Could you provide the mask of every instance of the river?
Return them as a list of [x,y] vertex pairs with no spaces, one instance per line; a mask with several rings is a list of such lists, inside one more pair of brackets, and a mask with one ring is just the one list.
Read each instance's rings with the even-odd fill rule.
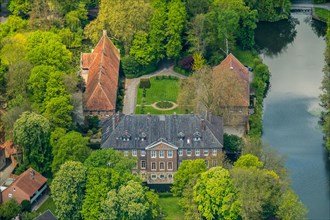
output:
[[275,148],[278,152],[286,157],[286,166],[289,170],[293,188],[309,211],[308,219],[330,219],[330,167],[325,148],[321,129],[318,123],[320,110],[318,97],[321,92],[320,88],[323,75],[322,70],[324,63],[323,53],[326,45],[323,37],[325,26],[311,20],[310,16],[302,14],[294,14],[290,21],[282,21],[274,23],[259,23],[256,33],[256,41],[265,64],[269,66],[272,75],[270,83],[270,89],[264,101],[263,134],[263,142]]

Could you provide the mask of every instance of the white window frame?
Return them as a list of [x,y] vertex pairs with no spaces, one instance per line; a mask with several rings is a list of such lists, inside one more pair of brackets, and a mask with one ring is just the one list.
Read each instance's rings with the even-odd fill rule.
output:
[[183,156],[183,149],[179,149],[179,153],[178,151],[179,155],[179,156]]
[[[167,162],[167,169],[169,170],[173,170],[173,162],[169,161],[171,162]],[[169,164],[171,164],[171,169],[169,165]]]
[[[157,170],[157,163],[155,162],[151,162],[151,170],[156,170]],[[155,168],[153,169],[153,163],[155,166]]]
[[128,151],[126,149],[124,152],[124,156],[128,157],[126,156],[128,156]]
[[164,150],[160,150],[159,153],[159,158],[165,158],[165,151]]
[[212,154],[213,156],[217,156],[217,149],[212,149]]
[[151,151],[151,158],[157,158],[157,152],[155,151]]
[[[186,149],[186,155],[190,157],[192,154],[192,150],[190,149]],[[188,153],[189,150],[190,153]]]
[[203,151],[203,155],[206,156],[210,155],[209,154],[209,150],[208,149],[204,149]]
[[[141,169],[146,169],[146,161],[145,160],[141,160]],[[143,161],[144,163],[145,166],[143,168]]]
[[164,174],[160,174],[159,177],[159,179],[165,179],[165,175]]
[[143,158],[146,154],[146,151],[145,150],[141,150],[140,153],[140,154]]
[[[165,170],[165,162],[159,162],[159,170]],[[163,164],[163,168],[161,168],[161,164]]]
[[132,156],[137,156],[137,151],[138,150],[134,149],[132,151]]
[[200,156],[200,149],[195,149],[195,154],[196,156]]
[[173,150],[168,150],[167,153],[167,158],[173,158]]
[[168,178],[171,179],[173,178],[173,174],[168,174]]

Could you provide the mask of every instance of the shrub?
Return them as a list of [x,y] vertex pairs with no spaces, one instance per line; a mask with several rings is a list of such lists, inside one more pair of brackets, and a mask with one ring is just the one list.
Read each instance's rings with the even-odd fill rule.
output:
[[140,82],[140,86],[138,87],[142,88],[147,89],[145,88],[150,88],[151,86],[150,79],[148,78],[146,79],[141,79]]
[[192,70],[193,61],[194,61],[192,56],[190,55],[189,55],[178,62],[178,66],[186,71],[187,71],[191,72]]

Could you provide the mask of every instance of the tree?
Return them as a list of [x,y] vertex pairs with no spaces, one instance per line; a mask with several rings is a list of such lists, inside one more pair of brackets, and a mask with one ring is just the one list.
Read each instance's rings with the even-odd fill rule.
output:
[[176,196],[182,196],[183,191],[185,187],[193,176],[198,176],[207,169],[205,162],[201,159],[196,159],[198,160],[184,160],[179,167],[178,171],[174,174],[174,182],[172,187],[171,190]]
[[198,205],[198,208],[202,216],[208,220],[215,219],[239,219],[239,203],[233,183],[228,170],[221,167],[215,167],[201,174],[201,176],[194,187],[194,198]]
[[15,218],[17,215],[21,213],[21,208],[20,206],[15,199],[11,199],[6,202],[0,205],[0,219],[6,220],[10,220]]
[[[89,156],[90,152],[90,150],[87,145],[88,143],[88,137],[83,137],[80,133],[73,131],[67,133],[61,137],[54,143],[52,151],[53,156],[52,169],[52,173],[56,173],[60,167],[64,162],[69,160],[71,161],[75,161],[84,162],[87,157]],[[54,135],[52,132],[52,137],[54,138],[55,133]]]
[[61,40],[59,36],[53,33],[49,32],[35,31],[29,35],[27,43],[27,53],[26,58],[34,65],[43,65],[54,66],[60,70],[67,70],[69,67],[69,62],[71,62],[72,56],[71,52],[66,49],[65,45],[61,43]]
[[185,7],[184,3],[180,0],[173,0],[168,3],[168,18],[166,22],[167,27],[166,28],[166,35],[167,43],[165,47],[166,47],[166,53],[169,59],[170,58],[178,58],[182,48],[182,42],[181,42],[183,30],[184,29],[187,18]]
[[102,32],[101,30],[106,29],[110,31],[110,36],[114,37],[114,38],[119,40],[123,44],[125,51],[125,55],[129,54],[131,44],[133,40],[136,33],[140,31],[149,32],[149,21],[152,14],[152,10],[149,1],[141,0],[101,0],[99,13],[97,19],[96,19],[88,25],[86,27],[86,34],[94,43],[98,42]]
[[141,184],[134,181],[129,181],[127,184],[122,186],[116,194],[115,190],[110,191],[106,199],[102,204],[103,214],[102,212],[101,219],[147,219],[150,206],[146,198],[144,189]]
[[51,156],[51,148],[49,143],[50,131],[50,124],[48,120],[42,116],[32,112],[24,112],[20,117],[15,123],[13,133],[14,139],[14,143],[19,145],[23,147],[23,156],[24,166],[30,166],[40,172],[44,173],[50,170]]
[[210,6],[210,2],[212,1],[206,0],[185,0],[185,2],[187,13],[190,19],[198,15],[203,14],[207,12]]
[[192,66],[193,71],[197,71],[201,69],[204,66],[205,62],[204,58],[203,57],[200,53],[196,52],[193,55],[194,62],[193,64],[193,68]]
[[256,168],[260,168],[264,166],[263,162],[259,161],[259,158],[255,156],[250,154],[245,154],[247,155],[243,155],[234,163],[234,167],[246,168],[250,168],[252,167]]
[[[119,175],[111,169],[107,168],[101,168],[97,167],[97,168],[90,167],[87,172],[86,191],[81,213],[84,219],[100,219],[103,214],[103,216],[111,211],[117,211],[113,210],[102,211],[102,205],[105,201],[107,197],[108,192],[116,186],[117,186]],[[107,219],[117,219],[113,217],[118,215],[111,213]],[[115,209],[110,206],[104,208],[108,209]]]
[[72,127],[72,113],[73,107],[70,102],[70,98],[67,96],[58,96],[47,101],[43,115],[49,120],[52,126],[52,128],[59,127],[67,128],[68,129]]
[[142,65],[147,65],[151,63],[155,58],[153,55],[153,49],[149,43],[148,40],[148,34],[144,32],[141,31],[137,33],[136,34],[133,41],[132,46],[130,49],[130,55],[133,56],[138,63]]
[[283,193],[282,196],[279,208],[277,212],[277,216],[281,219],[285,220],[298,219],[306,219],[307,210],[306,209],[303,204],[299,199],[297,195],[291,190],[287,190],[287,192]]
[[108,148],[110,149],[105,149],[93,151],[89,157],[88,157],[84,163],[86,167],[96,167],[111,168],[117,171],[124,172],[133,170],[131,169],[136,166],[136,162],[135,159],[125,157],[121,152]]
[[198,14],[189,22],[188,26],[189,28],[187,32],[188,36],[187,39],[191,47],[190,46],[190,51],[192,52],[196,52],[203,56],[205,52],[206,44],[207,46],[206,35],[206,15],[204,14]]
[[35,66],[31,71],[31,73],[28,82],[28,90],[30,95],[33,102],[34,108],[40,112],[43,112],[44,106],[43,107],[46,94],[47,84],[50,75],[52,75],[52,72],[56,72],[56,68],[52,66],[41,65],[39,66]]
[[13,0],[9,1],[8,9],[12,14],[17,16],[26,17],[29,13],[31,9],[31,1],[29,0]]
[[8,65],[12,65],[15,63],[24,59],[26,52],[26,43],[27,39],[25,38],[27,37],[22,34],[18,33],[12,36],[8,36],[1,41],[2,46],[0,56],[1,59],[3,64]]
[[240,153],[242,148],[243,142],[242,138],[239,137],[235,135],[232,135],[224,134],[224,147],[225,151],[227,151],[231,153]]
[[56,207],[56,214],[59,219],[72,219],[76,220],[81,219],[81,212],[83,201],[84,193],[86,182],[86,170],[81,162],[71,161],[67,161],[61,166],[59,171],[55,175],[55,177],[50,187],[51,188],[52,196],[53,200]]
[[20,17],[12,15],[9,15],[5,23],[0,23],[0,39],[4,39],[6,36],[11,35],[17,31],[25,29],[27,26],[27,21],[20,18]]

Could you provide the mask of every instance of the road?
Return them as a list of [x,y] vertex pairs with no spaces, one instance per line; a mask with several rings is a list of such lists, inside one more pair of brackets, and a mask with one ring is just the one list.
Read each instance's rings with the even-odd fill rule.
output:
[[173,66],[169,66],[147,75],[144,75],[138,78],[130,79],[126,79],[125,86],[125,91],[124,102],[123,113],[126,115],[134,114],[135,112],[137,93],[137,92],[141,77],[142,78],[149,78],[155,76],[169,75],[174,76],[180,78],[186,78],[186,76],[177,73],[173,70]]

